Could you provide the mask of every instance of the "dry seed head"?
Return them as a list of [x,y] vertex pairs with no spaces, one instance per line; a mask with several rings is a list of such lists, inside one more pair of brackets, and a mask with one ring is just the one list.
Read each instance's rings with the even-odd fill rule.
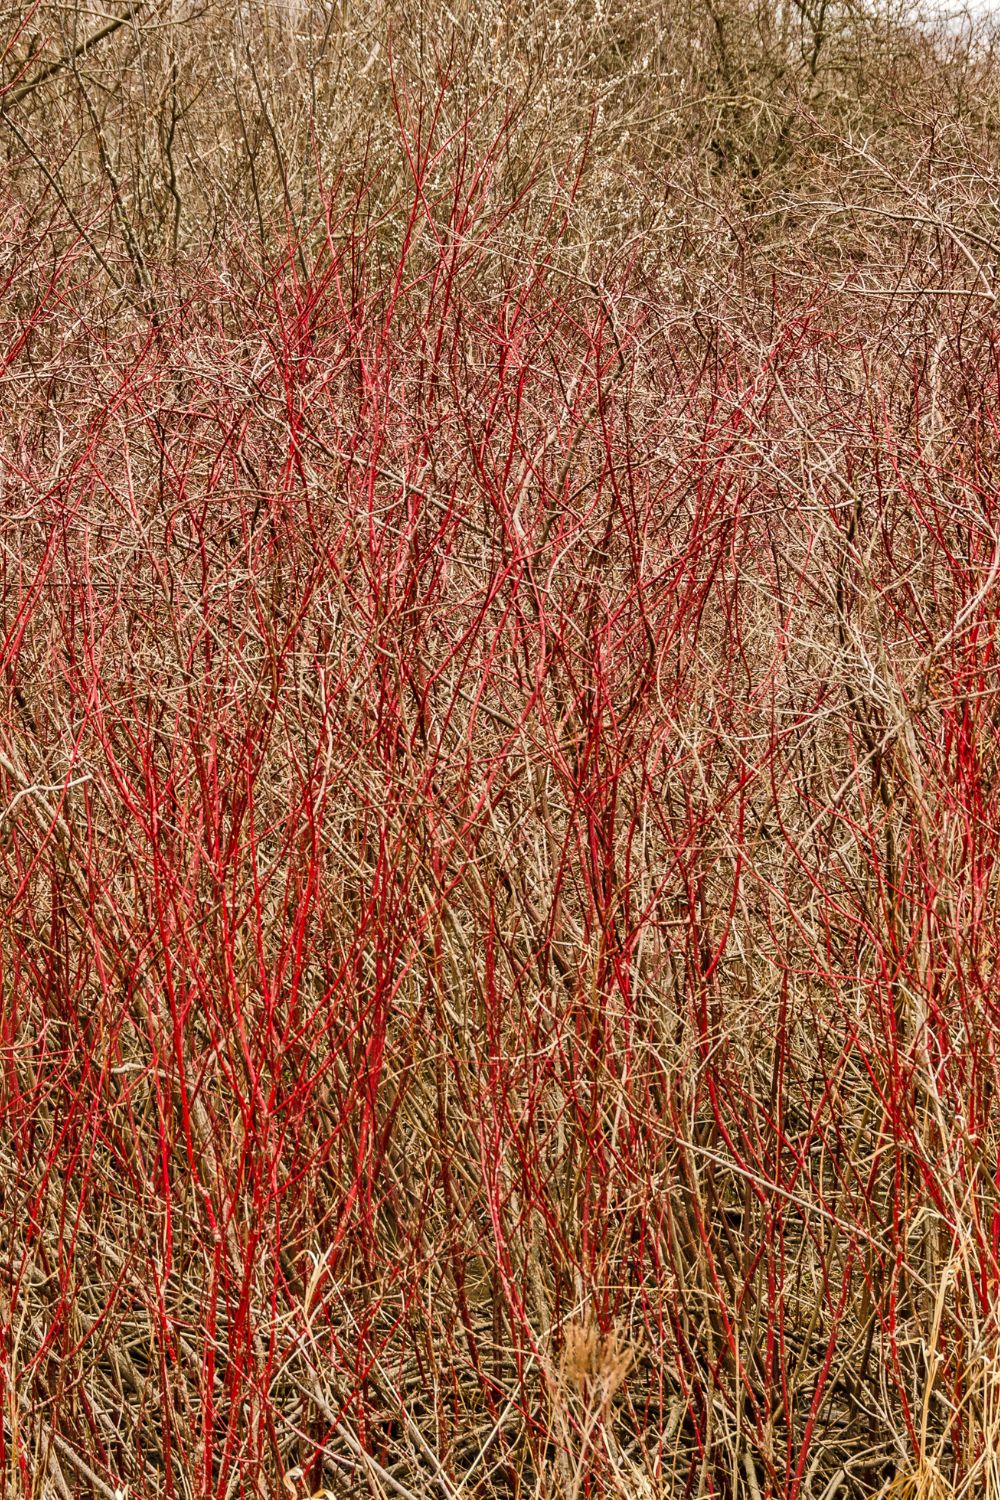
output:
[[570,1323],[565,1330],[564,1344],[559,1364],[560,1383],[567,1389],[581,1396],[599,1394],[602,1401],[608,1403],[624,1381],[633,1358],[633,1348],[621,1338],[617,1327],[603,1335],[590,1317]]

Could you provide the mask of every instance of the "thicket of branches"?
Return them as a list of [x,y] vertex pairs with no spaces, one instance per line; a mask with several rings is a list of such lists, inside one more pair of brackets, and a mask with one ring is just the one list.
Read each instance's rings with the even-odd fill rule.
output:
[[1000,1498],[1000,1190],[996,966],[1000,797],[997,273],[1000,101],[990,28],[836,3],[650,3],[221,4],[150,0],[119,10],[42,4],[3,15],[0,141],[0,1496],[277,1497],[826,1500]]

